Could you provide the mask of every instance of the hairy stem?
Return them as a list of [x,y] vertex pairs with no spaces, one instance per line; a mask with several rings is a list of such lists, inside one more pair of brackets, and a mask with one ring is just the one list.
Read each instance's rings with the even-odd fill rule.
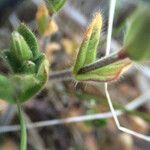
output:
[[72,70],[62,70],[64,71],[59,71],[51,73],[49,77],[49,80],[69,80],[73,79]]
[[[116,62],[120,60],[122,60],[128,57],[120,55],[120,53],[114,53],[106,57],[104,57],[91,64],[88,65],[80,69],[78,73],[81,74],[86,73],[105,66]],[[70,80],[74,79],[72,72],[72,70],[62,70],[64,71],[59,71],[51,73],[49,77],[49,80]]]
[[121,58],[119,54],[118,53],[114,53],[110,55],[102,58],[93,63],[86,66],[80,69],[78,73],[81,74],[96,70],[97,69],[103,67],[107,65],[109,65],[125,58]]
[[23,113],[22,109],[20,104],[17,104],[17,105],[19,116],[21,128],[21,137],[20,150],[27,150],[27,134],[26,125]]

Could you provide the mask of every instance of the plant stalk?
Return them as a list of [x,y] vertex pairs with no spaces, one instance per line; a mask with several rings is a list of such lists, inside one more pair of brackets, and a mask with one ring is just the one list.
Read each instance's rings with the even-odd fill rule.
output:
[[108,65],[109,65],[118,61],[121,60],[125,59],[126,57],[121,58],[118,52],[116,53],[114,53],[108,56],[102,58],[93,63],[88,65],[84,67],[79,70],[78,74],[82,74],[93,71],[100,68],[105,66]]
[[72,70],[62,70],[64,71],[60,71],[52,72],[49,77],[49,80],[61,80],[65,81],[66,80],[70,80],[75,79],[73,77]]
[[27,150],[27,134],[26,123],[24,117],[23,111],[22,110],[22,106],[19,104],[17,104],[17,105],[19,116],[21,128],[21,137],[20,150]]
[[[119,52],[120,53],[116,52],[118,53],[114,53],[106,57],[104,57],[100,59],[95,62],[84,67],[79,70],[78,74],[83,74],[88,72],[93,71],[100,68],[105,66],[108,65],[109,65],[123,59],[127,58],[127,57],[125,54],[124,56]],[[72,72],[72,70],[65,70],[63,71],[59,71],[51,73],[49,77],[49,80],[70,80],[74,79]]]

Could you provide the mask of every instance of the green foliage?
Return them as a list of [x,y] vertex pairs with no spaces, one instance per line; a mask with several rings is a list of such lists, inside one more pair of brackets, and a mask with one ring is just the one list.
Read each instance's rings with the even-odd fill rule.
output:
[[67,0],[45,0],[45,2],[50,13],[51,14],[53,14],[58,12],[62,9],[65,4]]
[[13,88],[12,88],[10,80],[6,77],[2,75],[0,75],[0,97],[1,99],[5,99],[9,102],[12,103],[13,101]]
[[39,92],[46,82],[48,77],[48,72],[49,64],[44,54],[39,51],[39,46],[38,46],[36,38],[32,32],[23,24],[21,24],[17,31],[16,31],[12,33],[11,44],[9,49],[4,51],[2,55],[3,58],[7,64],[11,71],[11,75],[10,73],[9,76],[5,77],[1,75],[0,78],[0,83],[2,86],[0,90],[0,98],[5,100],[11,103],[22,103],[26,101]]
[[96,128],[100,128],[108,126],[107,125],[107,120],[105,119],[101,119],[97,120],[94,120],[85,122],[85,125],[88,125],[86,126],[91,127],[95,129]]
[[73,71],[74,74],[77,74],[80,69],[85,66],[95,61],[96,59],[96,55],[99,42],[101,29],[102,25],[102,18],[101,14],[97,13],[94,18],[91,24],[87,30],[85,34],[84,38],[79,50],[75,64]]
[[39,49],[39,45],[37,39],[33,33],[25,24],[21,24],[17,30],[17,31],[21,36],[22,34],[23,39],[24,38],[33,54],[34,59],[36,59],[40,54]]
[[94,81],[107,82],[111,81],[118,80],[122,74],[126,71],[126,68],[127,70],[129,66],[130,68],[131,62],[129,59],[124,59],[126,60],[119,61],[115,63],[113,63],[109,65],[107,65],[98,69],[96,69],[92,71],[85,73],[81,74],[77,74],[76,77],[77,80],[86,81]]
[[75,80],[84,81],[88,81],[90,80],[95,81],[106,82],[114,80],[117,80],[120,76],[125,70],[127,68],[130,66],[131,66],[131,62],[129,59],[119,60],[117,62],[109,64],[110,65],[103,65],[105,66],[97,69],[94,67],[93,66],[93,70],[86,72],[80,73],[80,71],[84,66],[84,68],[88,65],[96,64],[96,56],[98,45],[100,39],[100,35],[102,24],[102,18],[100,13],[96,14],[92,22],[87,30],[84,38],[78,53],[77,58],[73,69],[74,77],[77,79]]
[[15,32],[12,33],[11,45],[10,50],[11,55],[15,57],[14,58],[20,62],[20,63],[25,61],[28,60],[32,59],[33,57],[32,53],[28,45],[24,39],[19,33],[15,31]]
[[127,33],[125,37],[124,46],[125,52],[129,57],[131,59],[135,61],[149,61],[150,59],[150,18],[149,7],[150,5],[147,4],[147,6],[140,6],[133,14],[130,18],[129,21],[129,25]]
[[[98,119],[96,120],[86,121],[85,124],[88,128],[89,127],[96,129],[94,128],[100,128],[108,126],[107,125],[107,120],[105,119]],[[87,111],[86,114],[87,115],[92,115],[93,113],[93,115],[98,113],[96,109],[93,108],[93,109]]]

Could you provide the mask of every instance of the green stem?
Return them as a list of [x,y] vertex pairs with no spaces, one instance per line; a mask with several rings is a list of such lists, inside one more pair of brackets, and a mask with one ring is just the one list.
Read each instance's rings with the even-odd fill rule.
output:
[[[116,53],[116,52],[106,57],[104,57],[100,59],[93,63],[81,68],[78,73],[78,74],[82,74],[87,73],[91,71],[93,71],[100,68],[105,67],[107,65],[109,65],[118,61],[123,60],[129,57],[126,56],[128,55],[126,55],[124,50],[122,50],[120,51]],[[74,79],[74,77],[72,71],[73,70],[62,70],[64,71],[59,71],[50,73],[49,80],[53,81],[54,80],[70,80]]]
[[17,105],[19,116],[21,128],[21,137],[20,150],[26,150],[27,148],[27,134],[26,125],[23,112],[22,110],[22,106],[19,104],[17,104]]
[[93,71],[97,69],[101,68],[116,62],[120,60],[122,60],[126,58],[127,58],[127,56],[123,56],[121,55],[120,57],[120,52],[115,53],[117,52],[110,54],[112,55],[106,56],[104,57],[99,59],[93,63],[81,68],[78,73],[79,74],[81,74]]
[[[97,69],[101,67],[105,67],[103,66],[108,65],[117,61],[120,60],[119,55],[118,57],[117,53],[115,53],[105,58],[100,59],[95,62],[80,69],[79,73],[78,71],[79,75],[81,73],[86,73],[90,71],[95,71],[93,70]],[[69,80],[74,79],[71,68],[70,70],[57,71],[55,72],[50,73],[49,80]]]

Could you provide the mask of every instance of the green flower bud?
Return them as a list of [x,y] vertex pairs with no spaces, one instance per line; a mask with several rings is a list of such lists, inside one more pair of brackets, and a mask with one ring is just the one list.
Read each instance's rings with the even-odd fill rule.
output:
[[51,14],[59,12],[63,7],[66,2],[66,0],[45,0],[47,7],[50,13]]
[[33,56],[31,51],[29,47],[23,37],[17,32],[13,32],[12,34],[12,38],[10,50],[12,54],[15,58],[21,62],[25,62],[24,61],[32,59]]
[[47,81],[49,69],[49,63],[45,55],[43,54],[36,60],[37,68],[37,79],[38,77],[40,81],[41,79],[41,82],[43,82]]
[[73,73],[76,74],[77,74],[79,70],[83,67],[84,67],[89,64],[94,62],[95,61],[96,61],[97,50],[100,39],[101,32],[103,20],[101,15],[100,13],[96,13],[91,23],[85,33],[84,38],[80,47],[79,50],[76,61],[74,66]]
[[17,30],[20,35],[24,38],[30,49],[32,51],[34,60],[40,55],[39,46],[38,41],[35,35],[26,25],[22,23],[18,28]]
[[124,46],[125,52],[129,58],[135,61],[146,61],[150,60],[150,17],[149,6],[142,6],[138,8],[131,17],[129,21],[130,21],[129,27],[126,35],[125,38]]
[[22,73],[29,74],[34,74],[36,70],[36,66],[34,62],[30,61],[26,61],[23,65],[22,69],[21,67]]
[[2,52],[2,57],[11,70],[11,72],[8,77],[2,76],[0,74],[0,85],[2,85],[0,89],[0,99],[3,99],[10,103],[22,103],[28,100],[32,97],[34,96],[43,88],[47,81],[48,77],[49,70],[49,65],[48,61],[46,57],[43,53],[39,51],[37,40],[33,33],[23,24],[21,24],[17,31],[12,33],[12,38],[10,48]]

